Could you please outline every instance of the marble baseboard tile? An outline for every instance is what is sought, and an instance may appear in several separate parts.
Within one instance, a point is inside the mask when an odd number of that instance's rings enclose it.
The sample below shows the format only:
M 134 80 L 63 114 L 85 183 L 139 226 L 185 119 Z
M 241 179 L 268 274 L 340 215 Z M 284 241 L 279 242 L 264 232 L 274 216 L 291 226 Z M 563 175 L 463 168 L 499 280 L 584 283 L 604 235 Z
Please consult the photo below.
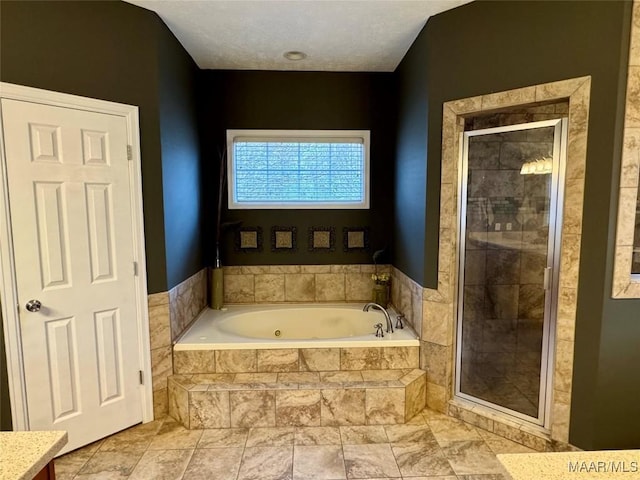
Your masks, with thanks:
M 341 348 L 340 353 L 340 370 L 377 370 L 381 369 L 381 348 L 373 347 L 364 347 L 362 348 Z
M 422 329 L 423 335 L 422 340 L 433 343 L 446 346 L 453 344 L 453 306 L 449 303 L 441 303 L 429 301 L 423 301 L 423 325 Z
M 363 347 L 341 348 L 279 349 L 218 350 L 173 350 L 173 374 L 248 373 L 303 372 L 315 372 L 375 370 L 395 370 L 420 368 L 420 347 Z M 162 357 L 161 352 L 157 352 L 158 362 Z M 164 369 L 158 369 L 159 374 L 168 372 Z
M 169 291 L 169 300 L 171 335 L 171 340 L 175 341 L 206 306 L 207 292 L 207 269 L 202 269 Z
M 405 419 L 405 388 L 380 388 L 378 389 L 365 389 L 365 417 L 367 425 L 379 425 L 404 423 Z
M 167 395 L 168 393 L 168 412 L 170 416 L 188 428 L 189 428 L 189 394 L 187 390 L 171 377 L 168 381 Z
M 345 296 L 347 302 L 367 302 L 372 300 L 372 289 L 373 285 L 371 277 L 371 273 L 345 273 Z
M 173 370 L 174 374 L 188 374 L 211 373 L 215 373 L 215 350 L 174 350 L 173 355 Z
M 320 349 L 299 349 L 299 367 L 300 371 L 323 371 L 340 370 L 340 348 L 322 348 Z
M 446 413 L 448 397 L 445 387 L 427 382 L 426 389 L 426 403 L 428 407 L 432 409 L 442 413 Z
M 276 426 L 320 426 L 321 420 L 321 395 L 320 390 L 284 390 L 276 392 Z
M 419 370 L 414 370 L 415 372 L 419 372 L 411 382 L 406 385 L 405 392 L 405 411 L 404 413 L 405 421 L 408 421 L 425 408 L 426 404 L 426 377 L 425 373 Z
M 148 311 L 149 317 L 150 343 L 151 349 L 169 346 L 172 344 L 170 317 L 170 311 L 168 301 L 167 303 L 150 305 Z
M 284 302 L 285 298 L 284 292 L 285 286 L 285 274 L 268 274 L 259 274 L 255 275 L 254 280 L 255 289 L 254 294 L 255 295 L 254 299 L 256 303 L 261 303 Z
M 173 368 L 172 355 L 172 350 L 170 346 L 162 347 L 151 350 L 152 383 L 153 387 L 153 390 L 167 389 L 167 379 L 172 373 Z
M 230 428 L 230 393 L 225 391 L 194 391 L 189 393 L 189 429 Z
M 493 419 L 480 415 L 472 411 L 449 403 L 448 410 L 449 415 L 489 432 L 494 432 L 494 423 Z
M 355 425 L 365 425 L 365 389 L 359 389 L 346 390 L 340 389 L 327 389 L 321 391 L 321 426 L 328 426 Z
M 299 349 L 265 349 L 263 350 L 257 350 L 257 372 L 295 372 L 299 371 Z
M 420 347 L 384 347 L 381 349 L 380 364 L 380 369 L 400 369 L 419 368 Z
M 450 380 L 451 374 L 451 363 L 452 347 L 429 342 L 423 342 L 423 350 L 425 358 L 425 369 L 427 372 L 427 378 L 430 383 L 442 386 L 446 386 Z
M 215 364 L 217 373 L 229 373 L 252 372 L 257 372 L 257 350 L 215 350 Z
M 153 407 L 154 419 L 158 419 L 162 418 L 168 414 L 168 388 L 164 389 L 153 391 Z
M 276 427 L 276 422 L 275 407 L 276 403 L 275 398 L 275 392 L 271 391 L 233 391 L 229 393 L 231 414 L 231 427 L 236 428 L 267 427 Z
M 315 301 L 316 293 L 316 289 L 315 274 L 301 274 L 295 274 L 285 275 L 285 289 L 284 293 L 285 301 L 290 302 L 311 302 Z
M 224 302 L 229 303 L 320 302 L 365 302 L 371 300 L 372 281 L 370 276 L 375 270 L 375 266 L 366 264 L 360 265 L 300 265 L 224 267 Z M 378 273 L 391 273 L 391 265 L 379 265 L 377 269 Z

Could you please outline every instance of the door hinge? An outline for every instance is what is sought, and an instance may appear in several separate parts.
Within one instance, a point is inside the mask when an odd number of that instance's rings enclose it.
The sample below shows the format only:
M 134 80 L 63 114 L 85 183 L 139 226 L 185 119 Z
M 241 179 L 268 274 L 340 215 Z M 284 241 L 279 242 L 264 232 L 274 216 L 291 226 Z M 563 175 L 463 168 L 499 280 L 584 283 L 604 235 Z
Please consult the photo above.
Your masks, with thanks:
M 142 370 L 139 370 L 139 381 L 140 385 L 144 385 L 144 374 Z
M 138 276 L 138 264 L 135 260 L 133 263 L 133 272 L 134 276 Z
M 129 161 L 133 159 L 132 147 L 131 145 L 127 145 L 127 158 Z

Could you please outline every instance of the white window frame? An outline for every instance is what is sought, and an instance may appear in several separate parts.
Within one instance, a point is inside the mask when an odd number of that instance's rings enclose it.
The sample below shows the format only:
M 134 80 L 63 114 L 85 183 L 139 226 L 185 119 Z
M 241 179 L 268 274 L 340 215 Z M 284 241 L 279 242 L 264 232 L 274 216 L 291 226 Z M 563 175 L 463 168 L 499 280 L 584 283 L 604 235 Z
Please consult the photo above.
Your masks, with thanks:
M 370 130 L 250 130 L 246 129 L 238 130 L 227 130 L 227 169 L 228 191 L 228 209 L 369 209 L 370 205 Z M 235 177 L 234 142 L 239 139 L 259 141 L 288 141 L 292 142 L 299 141 L 321 141 L 326 142 L 329 138 L 338 141 L 342 139 L 361 139 L 364 147 L 363 200 L 359 202 L 295 202 L 238 202 L 235 197 Z

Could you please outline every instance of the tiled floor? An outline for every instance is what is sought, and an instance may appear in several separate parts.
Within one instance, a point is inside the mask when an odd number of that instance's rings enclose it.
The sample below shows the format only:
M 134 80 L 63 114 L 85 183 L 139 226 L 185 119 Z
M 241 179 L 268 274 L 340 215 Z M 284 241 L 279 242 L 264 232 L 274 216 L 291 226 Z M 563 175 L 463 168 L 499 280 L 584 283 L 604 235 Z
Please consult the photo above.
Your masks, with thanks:
M 430 410 L 424 410 L 407 425 L 352 427 L 298 427 L 231 429 L 187 430 L 169 417 L 147 424 L 139 425 L 56 459 L 56 479 L 61 480 L 79 479 L 183 480 L 316 480 L 360 479 L 377 480 L 384 478 L 422 480 L 503 480 L 502 469 L 496 458 L 497 453 L 533 452 L 523 446 Z

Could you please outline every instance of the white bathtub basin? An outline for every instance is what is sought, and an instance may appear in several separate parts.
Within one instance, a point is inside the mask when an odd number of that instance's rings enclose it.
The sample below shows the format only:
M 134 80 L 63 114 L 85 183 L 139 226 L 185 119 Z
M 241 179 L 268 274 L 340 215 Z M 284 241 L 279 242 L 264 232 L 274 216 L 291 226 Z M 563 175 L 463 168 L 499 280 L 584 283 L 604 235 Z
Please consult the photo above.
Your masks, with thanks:
M 191 326 L 176 343 L 174 350 L 241 349 L 320 348 L 380 346 L 418 346 L 419 342 L 416 334 L 408 325 L 392 334 L 386 334 L 386 321 L 382 312 L 372 309 L 367 312 L 362 311 L 364 304 L 311 304 L 231 306 L 221 311 L 205 309 Z M 384 338 L 374 337 L 376 323 L 382 323 L 385 331 Z M 395 325 L 395 312 L 390 308 L 389 312 Z

